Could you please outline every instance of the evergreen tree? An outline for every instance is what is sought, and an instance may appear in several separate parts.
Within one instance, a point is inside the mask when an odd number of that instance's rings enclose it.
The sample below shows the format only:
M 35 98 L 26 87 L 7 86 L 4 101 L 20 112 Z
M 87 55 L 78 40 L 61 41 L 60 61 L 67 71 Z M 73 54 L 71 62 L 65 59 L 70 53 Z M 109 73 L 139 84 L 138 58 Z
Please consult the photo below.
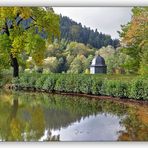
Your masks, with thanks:
M 111 36 L 103 34 L 101 32 L 99 33 L 97 29 L 95 31 L 85 26 L 81 26 L 83 25 L 80 23 L 78 23 L 72 20 L 68 17 L 60 15 L 60 25 L 61 35 L 61 39 L 64 39 L 68 41 L 73 41 L 81 43 L 84 43 L 86 45 L 88 44 L 95 48 L 100 48 L 104 46 L 112 45 L 115 49 L 116 48 L 119 46 L 119 40 L 117 39 L 112 39 Z

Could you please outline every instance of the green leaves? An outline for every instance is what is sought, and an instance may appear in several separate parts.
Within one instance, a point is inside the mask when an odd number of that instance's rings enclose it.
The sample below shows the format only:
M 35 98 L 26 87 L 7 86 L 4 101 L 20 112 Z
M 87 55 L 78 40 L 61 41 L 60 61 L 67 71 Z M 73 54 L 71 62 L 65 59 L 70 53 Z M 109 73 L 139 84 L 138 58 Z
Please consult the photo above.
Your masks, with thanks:
M 9 66 L 9 60 L 8 60 L 10 55 L 9 54 L 11 45 L 11 41 L 7 35 L 0 35 L 0 60 L 1 58 L 0 63 L 0 70 L 4 68 L 10 67 Z
M 32 73 L 34 74 L 24 74 L 20 77 L 19 81 L 13 82 L 17 85 L 25 89 L 28 88 L 33 89 L 35 88 L 40 91 L 45 90 L 43 91 L 49 92 L 58 91 L 56 92 L 75 93 L 90 94 L 97 95 L 117 97 L 124 98 L 140 99 L 147 100 L 148 98 L 148 79 L 145 75 L 145 77 L 139 77 L 139 76 L 132 78 L 134 77 L 126 76 L 117 76 L 97 75 L 92 75 L 72 74 L 43 74 L 36 74 Z
M 125 53 L 135 60 L 133 68 L 131 63 L 131 69 L 135 69 L 134 70 L 135 73 L 139 72 L 141 74 L 147 74 L 148 72 L 147 66 L 148 64 L 148 58 L 145 57 L 143 53 L 145 53 L 147 56 L 148 49 L 144 47 L 147 46 L 148 42 L 148 7 L 135 7 L 132 9 L 132 13 L 133 13 L 131 22 L 126 25 L 122 27 L 122 31 L 120 34 L 122 42 L 123 43 L 125 47 L 123 51 Z
M 26 54 L 24 55 L 32 56 L 32 58 L 36 64 L 38 66 L 42 65 L 44 57 L 46 46 L 46 42 L 51 42 L 51 41 L 54 37 L 59 38 L 60 34 L 59 20 L 59 16 L 57 15 L 52 11 L 46 11 L 44 8 L 40 7 L 0 7 L 0 30 L 2 30 L 3 28 L 4 33 L 0 35 L 0 57 L 3 56 L 12 54 L 15 58 L 22 57 L 20 56 Z M 41 33 L 42 34 L 44 33 L 47 38 L 46 39 L 41 37 Z M 27 27 L 23 27 L 27 24 Z
M 46 49 L 45 44 L 45 40 L 44 40 L 37 34 L 28 33 L 27 36 L 27 37 L 25 41 L 26 42 L 25 46 L 25 50 L 30 56 L 31 54 L 33 59 L 37 65 L 41 65 L 43 61 L 44 57 L 45 49 Z
M 140 77 L 134 80 L 133 81 L 131 85 L 130 92 L 130 97 L 132 98 L 139 99 L 143 99 L 148 100 L 148 78 L 146 77 Z
M 6 52 L 10 52 L 11 44 L 12 43 L 9 37 L 5 34 L 4 35 L 0 35 L 0 51 L 5 53 Z
M 51 11 L 45 11 L 45 9 L 40 7 L 35 7 L 33 8 L 32 9 L 32 17 L 34 21 L 34 25 L 35 23 L 37 27 L 38 26 L 39 31 L 43 31 L 44 30 L 47 34 L 48 41 L 52 41 L 51 40 L 53 36 L 60 37 L 60 33 L 59 29 L 60 27 L 59 20 L 59 16 L 55 14 Z
M 18 55 L 16 54 L 20 54 L 24 49 L 25 42 L 24 41 L 24 36 L 16 36 L 13 40 L 12 45 L 11 52 L 14 58 L 15 57 Z

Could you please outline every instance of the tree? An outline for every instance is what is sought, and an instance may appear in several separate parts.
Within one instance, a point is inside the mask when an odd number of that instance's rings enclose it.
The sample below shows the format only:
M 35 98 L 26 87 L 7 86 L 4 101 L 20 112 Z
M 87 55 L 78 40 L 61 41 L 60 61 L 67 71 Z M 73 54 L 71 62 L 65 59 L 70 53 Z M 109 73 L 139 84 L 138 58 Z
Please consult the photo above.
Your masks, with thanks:
M 141 74 L 148 73 L 148 56 L 145 55 L 148 55 L 148 7 L 134 7 L 132 10 L 132 17 L 131 22 L 123 26 L 122 25 L 122 30 L 120 33 L 121 40 L 124 47 L 122 52 L 128 55 L 132 58 L 134 59 L 134 65 L 132 65 L 131 69 L 135 68 L 135 73 L 140 72 Z
M 97 29 L 95 30 L 93 30 L 85 26 L 83 27 L 81 23 L 78 23 L 70 19 L 69 17 L 63 16 L 60 15 L 60 23 L 61 39 L 64 39 L 68 41 L 73 41 L 81 43 L 84 43 L 85 45 L 89 44 L 95 48 L 101 48 L 103 46 L 111 45 L 115 47 L 115 48 L 118 47 L 119 43 L 119 40 L 115 39 L 115 40 L 111 38 L 111 36 L 105 34 L 99 33 Z
M 96 55 L 98 55 L 98 54 L 102 56 L 105 60 L 107 67 L 107 72 L 110 73 L 130 73 L 134 72 L 129 68 L 133 65 L 130 64 L 134 64 L 133 61 L 133 59 L 129 56 L 121 52 L 121 48 L 118 48 L 116 49 L 111 46 L 106 46 L 108 47 L 103 47 L 97 51 L 96 50 Z
M 43 65 L 46 70 L 47 68 L 49 72 L 57 72 L 59 62 L 58 61 L 56 57 L 49 57 L 45 59 L 44 60 L 44 64 Z
M 108 47 L 104 47 L 100 48 L 97 52 L 96 50 L 96 55 L 98 55 L 98 54 L 102 56 L 102 57 L 106 59 L 106 58 L 115 53 L 115 49 L 111 46 L 106 46 Z
M 70 42 L 67 46 L 66 53 L 74 56 L 81 55 L 87 56 L 86 57 L 94 52 L 94 50 L 93 49 L 89 49 L 88 47 L 81 43 L 75 42 Z
M 84 55 L 77 55 L 72 62 L 70 66 L 70 68 L 68 72 L 72 73 L 76 73 L 76 74 L 84 72 L 85 68 L 84 70 L 85 66 L 84 68 L 85 64 L 84 66 L 86 58 Z
M 70 29 L 71 36 L 71 40 L 76 41 L 77 41 L 79 36 L 80 36 L 80 29 L 81 29 L 79 25 L 72 25 Z
M 0 7 L 0 27 L 1 31 L 0 38 L 0 53 L 7 53 L 7 59 L 10 59 L 11 63 L 11 65 L 13 68 L 13 76 L 18 78 L 19 74 L 19 66 L 18 59 L 19 55 L 20 55 L 25 52 L 26 54 L 31 55 L 33 59 L 37 65 L 41 65 L 43 61 L 45 49 L 46 41 L 50 41 L 55 37 L 59 37 L 60 33 L 59 32 L 59 16 L 55 14 L 52 10 L 53 9 L 46 9 L 42 7 Z

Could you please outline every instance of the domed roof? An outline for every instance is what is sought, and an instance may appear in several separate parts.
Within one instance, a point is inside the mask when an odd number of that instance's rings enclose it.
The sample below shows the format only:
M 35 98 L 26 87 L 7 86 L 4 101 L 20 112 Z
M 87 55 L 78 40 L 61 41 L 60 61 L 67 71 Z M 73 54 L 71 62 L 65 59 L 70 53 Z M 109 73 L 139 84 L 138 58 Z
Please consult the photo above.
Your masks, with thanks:
M 97 57 L 96 55 L 92 61 L 91 66 L 106 66 L 104 58 L 99 55 Z

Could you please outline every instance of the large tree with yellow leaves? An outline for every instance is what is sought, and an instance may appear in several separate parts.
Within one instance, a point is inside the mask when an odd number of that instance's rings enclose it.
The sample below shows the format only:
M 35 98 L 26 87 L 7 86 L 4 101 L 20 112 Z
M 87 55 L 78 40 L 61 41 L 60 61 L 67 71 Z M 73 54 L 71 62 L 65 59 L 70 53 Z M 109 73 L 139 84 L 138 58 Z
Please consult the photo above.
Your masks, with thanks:
M 126 25 L 122 26 L 122 32 L 120 32 L 121 40 L 125 48 L 123 48 L 123 52 L 130 56 L 133 60 L 130 63 L 132 68 L 134 72 L 138 72 L 141 74 L 148 74 L 148 7 L 134 7 L 132 10 L 132 17 L 131 22 L 130 22 Z
M 44 58 L 44 52 L 46 48 L 46 43 L 50 41 L 55 37 L 59 37 L 60 32 L 59 23 L 59 16 L 54 13 L 52 9 L 48 9 L 41 7 L 0 7 L 0 31 L 1 29 L 0 38 L 0 55 L 6 57 L 4 58 L 11 62 L 11 66 L 13 67 L 13 76 L 18 78 L 19 74 L 19 67 L 18 56 L 19 58 L 21 54 L 26 54 L 32 56 L 33 60 L 39 65 L 43 63 L 42 62 Z

